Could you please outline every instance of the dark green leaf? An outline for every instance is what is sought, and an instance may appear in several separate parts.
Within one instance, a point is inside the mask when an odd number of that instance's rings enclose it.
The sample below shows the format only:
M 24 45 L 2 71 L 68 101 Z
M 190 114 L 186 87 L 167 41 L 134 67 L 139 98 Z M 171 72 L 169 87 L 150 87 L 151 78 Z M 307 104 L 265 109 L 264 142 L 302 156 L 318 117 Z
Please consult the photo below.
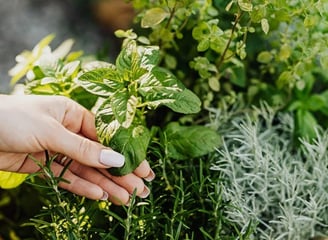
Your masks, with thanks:
M 147 150 L 150 139 L 150 133 L 148 129 L 141 125 L 136 126 L 132 126 L 128 129 L 124 128 L 120 128 L 112 139 L 110 143 L 110 147 L 116 151 L 121 152 L 125 157 L 125 163 L 123 167 L 117 168 L 113 168 L 109 169 L 109 172 L 114 175 L 125 175 L 134 171 L 146 157 Z

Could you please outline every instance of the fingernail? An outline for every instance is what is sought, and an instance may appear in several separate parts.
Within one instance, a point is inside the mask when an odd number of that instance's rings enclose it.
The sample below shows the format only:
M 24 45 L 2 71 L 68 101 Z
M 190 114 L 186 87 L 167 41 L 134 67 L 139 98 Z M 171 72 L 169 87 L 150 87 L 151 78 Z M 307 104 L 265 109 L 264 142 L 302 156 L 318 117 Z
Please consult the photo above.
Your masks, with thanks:
M 153 179 L 154 181 L 154 179 L 156 176 L 152 169 L 150 169 L 150 171 L 148 175 L 148 177 L 147 175 L 144 179 L 148 182 L 151 182 Z
M 108 200 L 109 195 L 108 194 L 108 193 L 104 191 L 103 194 L 103 195 L 100 200 Z
M 100 163 L 101 163 L 106 166 L 113 167 L 121 167 L 124 165 L 125 159 L 123 155 L 119 153 L 112 150 L 104 149 L 103 149 L 100 154 L 100 158 L 99 159 Z
M 129 207 L 131 203 L 131 198 L 129 198 L 128 203 L 127 201 L 124 205 L 127 207 Z
M 139 196 L 140 198 L 144 198 L 148 197 L 150 193 L 150 189 L 146 186 L 145 186 L 143 191 Z

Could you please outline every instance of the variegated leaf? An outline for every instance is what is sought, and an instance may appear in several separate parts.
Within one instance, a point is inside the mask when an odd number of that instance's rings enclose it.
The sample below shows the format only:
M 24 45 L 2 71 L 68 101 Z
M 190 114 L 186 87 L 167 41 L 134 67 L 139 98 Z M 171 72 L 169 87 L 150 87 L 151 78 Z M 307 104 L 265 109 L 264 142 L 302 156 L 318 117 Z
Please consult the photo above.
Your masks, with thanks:
M 131 82 L 138 79 L 152 69 L 159 59 L 159 55 L 157 47 L 137 47 L 136 42 L 131 40 L 122 50 L 116 60 L 116 64 L 118 71 L 126 73 L 124 77 L 125 81 L 129 81 Z
M 85 73 L 80 76 L 79 76 L 77 81 L 79 85 L 80 85 L 88 91 L 94 94 L 99 96 L 106 97 L 111 96 L 117 89 L 122 87 L 124 86 L 122 82 L 121 83 L 120 78 L 117 73 L 116 75 L 116 70 L 113 66 L 113 68 L 108 68 L 96 69 Z
M 178 93 L 184 90 L 178 86 L 177 80 L 174 75 L 167 71 L 161 68 L 155 67 L 152 71 L 146 74 L 138 79 L 139 83 L 139 87 L 138 90 L 139 94 L 143 97 L 143 101 L 148 103 L 147 105 L 152 108 L 156 107 L 161 104 L 174 102 Z
M 138 101 L 137 97 L 133 96 L 134 95 L 129 95 L 128 90 L 125 88 L 114 93 L 114 94 L 111 99 L 111 107 L 113 111 L 115 117 L 123 127 L 127 128 L 130 127 L 130 126 L 133 121 L 137 108 Z
M 109 143 L 112 138 L 120 127 L 121 125 L 115 118 L 113 112 L 111 108 L 110 99 L 106 99 L 98 109 L 96 113 L 96 125 L 98 138 L 101 143 L 109 147 Z

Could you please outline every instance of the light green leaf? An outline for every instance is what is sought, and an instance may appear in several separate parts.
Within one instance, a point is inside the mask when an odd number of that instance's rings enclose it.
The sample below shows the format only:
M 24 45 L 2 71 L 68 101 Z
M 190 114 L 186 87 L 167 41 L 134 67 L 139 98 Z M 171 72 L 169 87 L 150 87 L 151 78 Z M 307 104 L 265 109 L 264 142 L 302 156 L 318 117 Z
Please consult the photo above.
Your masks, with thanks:
M 277 82 L 277 86 L 280 90 L 281 89 L 286 86 L 290 86 L 294 81 L 295 83 L 295 79 L 292 72 L 290 71 L 283 71 L 278 78 Z
M 323 69 L 328 69 L 328 51 L 326 51 L 321 54 L 320 55 L 320 63 Z
M 238 4 L 240 8 L 242 11 L 251 12 L 253 10 L 253 6 L 251 2 L 252 1 L 246 0 L 238 0 Z
M 261 63 L 267 64 L 267 63 L 271 62 L 271 61 L 273 58 L 272 52 L 271 54 L 269 51 L 263 51 L 259 53 L 257 57 L 257 61 Z
M 287 44 L 283 44 L 280 49 L 279 54 L 279 60 L 282 61 L 286 61 L 290 56 L 292 52 L 291 46 Z
M 165 143 L 167 151 L 166 154 L 171 158 L 180 160 L 184 160 L 201 156 L 209 153 L 213 151 L 220 145 L 221 141 L 219 134 L 214 130 L 204 126 L 182 126 L 175 122 L 168 125 L 165 129 L 164 134 L 166 138 Z
M 268 20 L 266 18 L 262 18 L 264 19 L 261 19 L 261 27 L 264 33 L 267 34 L 268 34 L 270 27 Z
M 109 171 L 111 174 L 120 176 L 125 175 L 132 172 L 139 166 L 142 161 L 146 159 L 146 154 L 150 139 L 150 132 L 146 127 L 141 125 L 133 126 L 129 128 L 120 128 L 112 139 L 110 143 L 110 147 L 114 150 L 122 153 L 125 157 L 125 163 L 123 167 L 117 168 L 110 168 Z
M 209 47 L 210 45 L 210 39 L 206 38 L 208 39 L 202 39 L 197 46 L 197 51 L 202 52 L 206 51 Z
M 151 28 L 157 25 L 163 21 L 163 20 L 169 16 L 169 14 L 165 9 L 157 7 L 156 7 L 146 11 L 141 21 L 141 26 L 144 28 Z

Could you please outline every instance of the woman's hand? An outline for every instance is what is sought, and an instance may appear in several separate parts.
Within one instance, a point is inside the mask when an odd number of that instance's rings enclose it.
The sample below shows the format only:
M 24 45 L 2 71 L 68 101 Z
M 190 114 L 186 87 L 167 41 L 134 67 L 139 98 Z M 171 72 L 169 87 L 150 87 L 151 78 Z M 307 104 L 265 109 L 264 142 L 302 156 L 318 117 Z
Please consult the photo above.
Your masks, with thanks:
M 90 112 L 75 102 L 67 98 L 59 96 L 38 96 L 30 95 L 26 96 L 6 95 L 0 95 L 0 170 L 24 173 L 33 173 L 40 170 L 39 166 L 30 158 L 29 154 L 44 164 L 45 158 L 44 150 L 48 150 L 51 154 L 58 154 L 62 157 L 52 163 L 52 171 L 59 176 L 68 160 L 73 160 L 63 176 L 69 183 L 61 182 L 59 186 L 76 194 L 92 199 L 108 199 L 115 204 L 128 204 L 130 196 L 136 188 L 137 197 L 148 197 L 149 190 L 142 180 L 151 181 L 155 176 L 147 161 L 143 161 L 133 173 L 119 177 L 110 175 L 105 168 L 118 167 L 124 165 L 124 156 L 98 143 L 96 133 L 94 115 Z

